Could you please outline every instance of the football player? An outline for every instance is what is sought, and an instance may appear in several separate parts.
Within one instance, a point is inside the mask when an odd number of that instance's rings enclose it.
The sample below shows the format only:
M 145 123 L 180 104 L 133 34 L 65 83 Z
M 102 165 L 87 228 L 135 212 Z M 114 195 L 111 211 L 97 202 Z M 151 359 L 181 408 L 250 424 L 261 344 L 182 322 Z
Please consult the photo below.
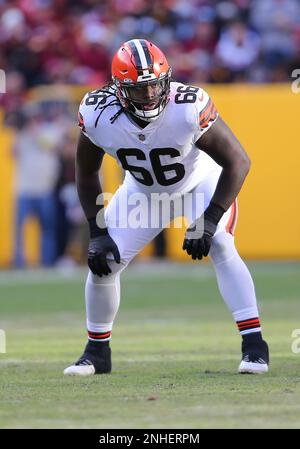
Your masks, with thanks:
M 135 255 L 167 225 L 167 220 L 161 220 L 160 225 L 155 227 L 118 226 L 124 217 L 115 218 L 114 211 L 127 202 L 126 215 L 130 215 L 133 205 L 128 199 L 129 194 L 142 193 L 148 197 L 153 193 L 163 192 L 183 198 L 189 193 L 195 201 L 199 193 L 203 195 L 202 211 L 194 205 L 187 213 L 190 224 L 186 232 L 182 248 L 194 260 L 209 256 L 214 267 L 220 292 L 236 323 L 242 338 L 242 359 L 238 369 L 239 373 L 264 373 L 268 371 L 269 360 L 267 343 L 263 340 L 254 286 L 250 273 L 236 250 L 233 236 L 237 218 L 237 196 L 249 171 L 250 163 L 248 156 L 237 139 L 219 115 L 211 97 L 201 88 L 172 81 L 170 68 L 163 52 L 151 42 L 141 39 L 133 39 L 123 44 L 115 54 L 112 63 L 112 82 L 105 87 L 86 94 L 81 103 L 79 111 L 79 125 L 81 129 L 76 158 L 76 175 L 79 197 L 90 227 L 90 239 L 88 255 L 89 274 L 85 285 L 88 341 L 83 353 L 78 361 L 64 370 L 65 375 L 90 375 L 111 372 L 110 338 L 120 299 L 120 274 Z M 102 192 L 98 174 L 105 152 L 115 157 L 126 173 L 124 181 L 105 210 L 96 203 L 96 199 Z M 152 212 L 157 206 L 149 201 L 144 212 Z

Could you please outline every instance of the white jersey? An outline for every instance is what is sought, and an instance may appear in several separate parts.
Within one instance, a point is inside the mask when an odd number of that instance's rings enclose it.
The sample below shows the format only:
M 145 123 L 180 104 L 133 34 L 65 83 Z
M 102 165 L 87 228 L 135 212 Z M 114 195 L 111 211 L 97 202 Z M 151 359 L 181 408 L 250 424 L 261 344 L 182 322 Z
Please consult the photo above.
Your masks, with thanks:
M 87 93 L 81 103 L 79 110 L 79 124 L 86 136 L 97 146 L 116 159 L 126 172 L 125 182 L 128 187 L 133 186 L 146 193 L 158 192 L 177 193 L 181 194 L 191 191 L 196 185 L 207 177 L 210 173 L 221 169 L 207 154 L 200 150 L 195 144 L 217 119 L 218 114 L 214 105 L 207 92 L 200 88 L 179 83 L 171 82 L 170 91 L 170 99 L 165 108 L 157 119 L 147 124 L 145 128 L 140 127 L 131 119 L 129 114 L 121 113 L 112 122 L 111 118 L 117 114 L 121 107 L 115 96 L 111 95 L 100 90 Z

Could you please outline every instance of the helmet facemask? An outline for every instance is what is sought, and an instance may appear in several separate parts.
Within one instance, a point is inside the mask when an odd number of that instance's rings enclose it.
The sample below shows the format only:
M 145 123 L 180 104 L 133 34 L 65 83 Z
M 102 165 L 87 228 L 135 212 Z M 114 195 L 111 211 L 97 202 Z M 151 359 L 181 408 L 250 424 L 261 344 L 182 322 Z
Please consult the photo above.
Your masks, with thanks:
M 125 80 L 121 82 L 114 77 L 114 81 L 118 89 L 118 97 L 126 111 L 136 117 L 146 121 L 151 121 L 156 120 L 167 104 L 169 99 L 170 86 L 171 72 L 170 68 L 167 73 L 151 80 L 134 82 Z

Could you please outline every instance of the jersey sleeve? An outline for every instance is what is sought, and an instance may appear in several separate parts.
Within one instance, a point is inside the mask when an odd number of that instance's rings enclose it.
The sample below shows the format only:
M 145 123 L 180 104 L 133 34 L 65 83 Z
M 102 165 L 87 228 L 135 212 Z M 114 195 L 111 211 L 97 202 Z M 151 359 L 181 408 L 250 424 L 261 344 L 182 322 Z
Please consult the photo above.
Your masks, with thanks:
M 195 127 L 195 142 L 201 138 L 210 128 L 216 121 L 219 115 L 219 114 L 212 100 L 206 91 L 200 88 L 197 94 L 196 108 Z
M 86 94 L 83 98 L 80 104 L 78 114 L 78 125 L 85 136 L 88 137 L 91 142 L 97 146 L 99 146 L 95 140 L 95 135 L 94 137 L 95 131 L 94 122 L 95 120 L 93 112 L 93 108 L 92 108 L 88 105 L 86 105 L 86 100 L 88 96 L 88 94 Z

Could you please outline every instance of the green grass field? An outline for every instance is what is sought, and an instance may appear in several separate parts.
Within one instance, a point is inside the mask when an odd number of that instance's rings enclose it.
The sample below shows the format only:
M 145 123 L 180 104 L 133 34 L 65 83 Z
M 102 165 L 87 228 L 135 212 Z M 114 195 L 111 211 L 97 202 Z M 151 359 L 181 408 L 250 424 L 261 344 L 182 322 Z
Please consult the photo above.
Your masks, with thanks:
M 265 337 L 269 343 L 271 358 L 270 372 L 264 376 L 240 375 L 236 371 L 240 360 L 240 338 L 230 315 L 219 296 L 212 268 L 202 264 L 183 265 L 171 264 L 148 265 L 136 263 L 123 274 L 121 308 L 115 324 L 112 343 L 113 371 L 110 375 L 94 376 L 87 378 L 63 377 L 62 370 L 80 355 L 86 340 L 83 292 L 85 275 L 85 270 L 80 270 L 68 276 L 53 272 L 0 273 L 0 327 L 6 331 L 7 354 L 0 354 L 0 428 L 262 428 L 300 428 L 300 353 L 294 354 L 291 349 L 293 329 L 300 328 L 300 304 L 299 295 L 300 263 L 249 263 L 254 277 L 260 306 Z

